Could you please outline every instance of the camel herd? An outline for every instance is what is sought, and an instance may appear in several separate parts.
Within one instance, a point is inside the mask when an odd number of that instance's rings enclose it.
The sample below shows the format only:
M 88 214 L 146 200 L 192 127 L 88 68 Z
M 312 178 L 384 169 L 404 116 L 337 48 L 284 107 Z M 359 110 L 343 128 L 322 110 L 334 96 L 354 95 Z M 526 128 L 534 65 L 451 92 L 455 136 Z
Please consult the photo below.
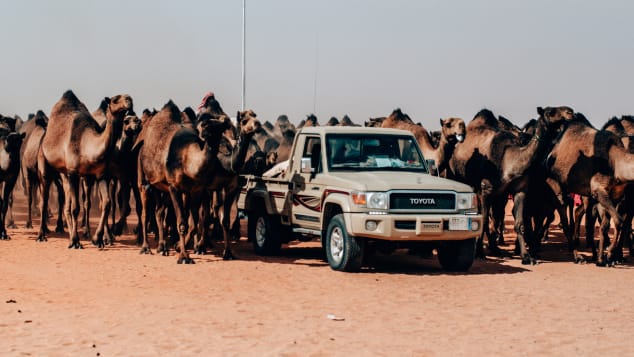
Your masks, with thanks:
M 241 187 L 241 174 L 262 175 L 276 164 L 288 159 L 296 131 L 302 127 L 319 125 L 317 117 L 311 114 L 296 126 L 283 114 L 274 123 L 260 122 L 252 110 L 238 111 L 234 122 L 223 110 L 212 92 L 206 94 L 196 112 L 190 107 L 181 109 L 170 100 L 160 111 L 145 109 L 139 118 L 134 111 L 132 98 L 125 94 L 105 98 L 92 113 L 71 90 L 65 92 L 47 115 L 40 109 L 25 122 L 16 117 L 0 116 L 0 178 L 4 183 L 0 208 L 0 239 L 10 239 L 5 226 L 13 227 L 10 205 L 15 184 L 20 179 L 27 197 L 28 209 L 26 227 L 31 229 L 33 204 L 39 196 L 40 225 L 37 241 L 46 241 L 50 211 L 48 203 L 51 184 L 57 188 L 57 210 L 56 233 L 68 229 L 70 248 L 82 248 L 79 232 L 101 249 L 127 230 L 127 218 L 131 212 L 130 198 L 134 197 L 138 223 L 135 230 L 142 254 L 152 254 L 148 234 L 153 230 L 158 243 L 156 252 L 167 256 L 172 245 L 178 251 L 178 263 L 194 263 L 187 251 L 188 247 L 198 254 L 205 254 L 213 231 L 222 232 L 224 244 L 223 260 L 234 259 L 230 242 L 240 234 L 235 207 Z M 537 107 L 537 117 L 520 127 L 486 109 L 480 110 L 467 125 L 461 118 L 441 119 L 439 131 L 430 132 L 397 108 L 387 117 L 370 118 L 364 126 L 398 128 L 412 131 L 434 174 L 468 183 L 479 196 L 484 219 L 482 236 L 478 240 L 478 255 L 484 257 L 485 238 L 489 255 L 502 254 L 498 246 L 503 242 L 505 205 L 512 196 L 516 247 L 523 264 L 534 264 L 557 211 L 575 263 L 585 260 L 579 252 L 580 221 L 585 214 L 586 227 L 593 227 L 597 218 L 600 222 L 599 248 L 595 248 L 593 228 L 586 230 L 586 241 L 598 266 L 622 262 L 624 245 L 632 251 L 631 234 L 634 193 L 631 183 L 634 177 L 634 117 L 611 118 L 599 131 L 586 118 L 569 107 Z M 101 213 L 95 231 L 91 236 L 89 213 L 94 192 L 99 198 Z M 355 125 L 347 115 L 340 120 L 332 117 L 326 125 Z M 575 209 L 569 198 L 571 194 L 581 195 L 584 203 Z M 609 238 L 612 221 L 616 234 Z

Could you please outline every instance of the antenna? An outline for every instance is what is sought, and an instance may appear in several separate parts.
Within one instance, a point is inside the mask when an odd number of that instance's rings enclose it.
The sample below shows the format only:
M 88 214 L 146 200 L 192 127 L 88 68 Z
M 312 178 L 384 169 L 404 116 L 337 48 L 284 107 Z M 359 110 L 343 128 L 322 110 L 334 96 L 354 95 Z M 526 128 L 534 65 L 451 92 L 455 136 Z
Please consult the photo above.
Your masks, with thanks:
M 317 89 L 317 85 L 318 63 L 319 53 L 318 38 L 318 34 L 316 31 L 315 38 L 315 58 L 314 79 L 314 83 L 313 104 L 313 114 L 317 115 L 316 112 Z
M 246 48 L 245 44 L 246 40 L 246 0 L 243 0 L 242 13 L 242 26 L 243 24 L 242 33 L 242 82 L 241 105 L 241 111 L 245 110 L 245 103 L 246 73 L 245 75 L 246 69 Z

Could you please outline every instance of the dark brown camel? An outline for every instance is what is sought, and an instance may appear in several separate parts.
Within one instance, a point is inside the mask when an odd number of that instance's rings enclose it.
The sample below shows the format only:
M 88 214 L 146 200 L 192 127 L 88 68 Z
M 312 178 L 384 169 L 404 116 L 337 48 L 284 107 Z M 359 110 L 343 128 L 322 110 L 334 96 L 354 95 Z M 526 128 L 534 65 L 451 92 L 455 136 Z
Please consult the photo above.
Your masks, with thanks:
M 52 176 L 51 170 L 61 173 L 65 196 L 64 212 L 69 229 L 70 243 L 69 248 L 82 248 L 78 233 L 79 193 L 79 179 L 83 176 L 92 176 L 97 178 L 102 209 L 101 218 L 92 241 L 97 247 L 104 247 L 104 233 L 108 240 L 112 238 L 106 223 L 110 205 L 108 190 L 108 162 L 113 151 L 116 138 L 120 135 L 123 119 L 126 113 L 133 110 L 132 98 L 128 95 L 118 95 L 107 99 L 108 105 L 106 125 L 103 129 L 92 116 L 84 104 L 69 90 L 63 94 L 61 98 L 52 108 L 46 133 L 42 140 L 41 151 L 38 160 L 38 168 L 42 174 L 43 183 L 41 183 L 44 200 L 46 200 Z M 42 225 L 38 239 L 45 240 L 45 231 Z M 44 201 L 43 207 L 48 206 Z M 47 212 L 41 211 L 43 216 Z
M 526 174 L 533 164 L 535 159 L 546 146 L 547 141 L 543 138 L 548 132 L 547 127 L 550 121 L 547 117 L 541 115 L 534 137 L 527 145 L 521 146 L 510 132 L 500 129 L 498 121 L 490 111 L 485 109 L 479 112 L 468 125 L 465 141 L 457 145 L 450 160 L 448 177 L 456 179 L 472 186 L 480 198 L 481 210 L 483 214 L 483 234 L 478 240 L 478 255 L 483 257 L 483 238 L 486 233 L 488 237 L 489 249 L 493 254 L 499 254 L 496 239 L 489 229 L 489 219 L 493 210 L 493 217 L 499 217 L 500 202 L 506 203 L 507 194 L 514 194 L 514 208 L 515 228 L 518 238 L 521 258 L 523 264 L 532 264 L 536 262 L 529 253 L 525 237 L 527 226 L 530 219 L 526 217 L 524 210 L 524 202 L 528 185 L 530 179 Z
M 466 133 L 465 125 L 463 120 L 459 118 L 440 119 L 441 129 L 441 138 L 438 146 L 434 147 L 431 137 L 428 131 L 420 125 L 414 124 L 410 118 L 399 109 L 395 109 L 382 123 L 382 127 L 387 128 L 396 128 L 411 131 L 414 135 L 426 160 L 433 160 L 436 168 L 435 173 L 441 173 L 445 171 L 449 160 L 456 144 L 464 140 Z
M 255 113 L 250 110 L 237 113 L 237 126 L 231 130 L 226 131 L 222 138 L 219 148 L 218 159 L 220 164 L 219 169 L 210 189 L 213 194 L 213 221 L 219 223 L 222 230 L 226 247 L 231 237 L 239 234 L 239 221 L 237 215 L 231 215 L 237 212 L 237 201 L 241 186 L 239 180 L 239 174 L 244 172 L 250 142 L 255 132 L 260 126 Z M 206 231 L 201 231 L 195 244 L 197 253 L 205 254 L 205 243 Z M 230 251 L 228 257 L 225 249 L 224 259 L 234 259 Z
M 112 180 L 110 190 L 110 195 L 112 203 L 111 213 L 112 223 L 112 231 L 114 235 L 120 235 L 127 229 L 127 218 L 131 212 L 130 201 L 130 193 L 132 189 L 134 174 L 136 170 L 136 161 L 132 153 L 132 148 L 138 135 L 142 128 L 142 120 L 132 113 L 126 115 L 123 121 L 123 128 L 121 136 L 116 143 L 115 148 L 110 164 L 110 169 Z M 115 221 L 117 203 L 119 203 L 119 219 Z M 136 206 L 140 206 L 137 195 L 135 194 Z
M 382 122 L 387 118 L 385 117 L 378 117 L 376 118 L 370 118 L 368 122 L 367 120 L 364 124 L 365 127 L 380 127 L 382 126 Z
M 623 220 L 615 205 L 624 197 L 627 184 L 634 181 L 634 154 L 629 153 L 618 136 L 608 131 L 600 131 L 591 126 L 586 118 L 581 113 L 576 113 L 574 119 L 568 122 L 558 141 L 550 152 L 546 163 L 549 176 L 559 184 L 563 192 L 572 192 L 595 199 L 609 214 L 614 222 L 617 232 L 621 231 Z M 620 259 L 622 254 L 615 250 L 620 243 L 619 234 L 611 243 L 605 256 L 603 250 L 603 239 L 600 240 L 599 253 L 597 257 L 597 265 L 610 264 Z
M 41 143 L 48 123 L 48 117 L 40 110 L 33 117 L 22 126 L 26 136 L 21 147 L 21 170 L 24 188 L 27 196 L 27 213 L 26 228 L 33 228 L 32 223 L 32 218 L 33 204 L 40 186 L 40 180 L 38 166 L 38 155 L 41 147 Z M 57 211 L 58 215 L 57 219 L 56 232 L 61 233 L 64 231 L 62 214 L 63 212 L 64 195 L 60 179 L 56 178 L 53 182 L 57 186 L 58 207 Z M 47 214 L 40 218 L 45 221 L 49 218 Z M 48 212 L 48 207 L 43 210 Z M 44 225 L 46 231 L 46 223 Z
M 200 123 L 201 135 L 205 140 L 201 141 L 198 134 L 193 130 L 180 124 L 182 118 L 179 109 L 170 101 L 152 119 L 144 130 L 144 141 L 139 153 L 139 184 L 143 209 L 141 229 L 144 237 L 142 253 L 150 252 L 146 233 L 149 194 L 152 189 L 168 192 L 175 212 L 177 228 L 180 237 L 178 263 L 193 263 L 186 250 L 186 236 L 188 232 L 188 216 L 190 211 L 189 202 L 202 192 L 217 189 L 216 183 L 220 174 L 220 162 L 218 158 L 218 143 L 224 132 L 230 125 L 229 117 L 213 118 L 210 113 L 202 113 Z M 159 251 L 165 255 L 169 252 L 165 242 L 159 235 Z M 223 258 L 230 260 L 233 256 L 227 238 Z
M 10 239 L 5 226 L 5 220 L 9 204 L 9 200 L 19 174 L 20 168 L 20 148 L 25 135 L 23 132 L 22 134 L 12 131 L 11 132 L 0 135 L 0 182 L 4 183 L 2 195 L 0 198 L 0 240 L 6 240 Z

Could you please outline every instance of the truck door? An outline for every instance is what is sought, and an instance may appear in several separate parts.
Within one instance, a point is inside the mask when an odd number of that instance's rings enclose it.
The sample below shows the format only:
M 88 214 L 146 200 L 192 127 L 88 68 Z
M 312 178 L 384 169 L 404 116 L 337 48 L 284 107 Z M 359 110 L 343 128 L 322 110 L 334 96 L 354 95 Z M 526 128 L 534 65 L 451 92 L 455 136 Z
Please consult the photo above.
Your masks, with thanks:
M 319 136 L 307 136 L 304 141 L 303 146 L 296 149 L 296 155 L 300 156 L 293 158 L 298 162 L 310 160 L 311 172 L 302 172 L 305 170 L 301 170 L 296 174 L 295 181 L 295 189 L 293 193 L 293 224 L 306 228 L 320 230 L 321 226 L 320 222 L 321 218 L 322 197 L 325 187 L 323 180 L 322 168 L 323 150 L 321 141 Z

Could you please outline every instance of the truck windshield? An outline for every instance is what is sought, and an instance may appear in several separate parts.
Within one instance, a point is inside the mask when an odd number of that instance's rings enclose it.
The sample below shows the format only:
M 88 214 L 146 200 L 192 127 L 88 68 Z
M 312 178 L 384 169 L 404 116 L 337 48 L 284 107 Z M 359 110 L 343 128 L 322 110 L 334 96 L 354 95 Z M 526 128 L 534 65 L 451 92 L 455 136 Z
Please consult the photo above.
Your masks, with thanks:
M 375 171 L 382 170 L 428 172 L 424 160 L 416 142 L 412 137 L 406 136 L 379 134 L 375 135 L 361 134 L 327 134 L 326 139 L 326 151 L 329 171 Z

